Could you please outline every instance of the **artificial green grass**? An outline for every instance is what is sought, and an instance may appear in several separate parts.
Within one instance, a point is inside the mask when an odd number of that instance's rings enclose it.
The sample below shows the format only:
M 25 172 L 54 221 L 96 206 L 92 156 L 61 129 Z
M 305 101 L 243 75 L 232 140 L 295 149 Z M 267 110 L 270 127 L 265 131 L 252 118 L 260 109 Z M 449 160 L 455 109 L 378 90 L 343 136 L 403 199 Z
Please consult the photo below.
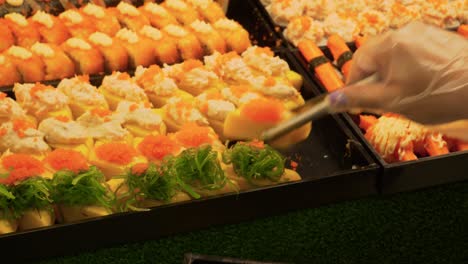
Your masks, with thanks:
M 118 247 L 103 249 L 78 255 L 47 260 L 39 263 L 47 264 L 58 263 L 130 263 L 134 264 L 145 263 L 182 263 L 183 253 L 190 252 L 262 260 L 304 263 L 468 263 L 468 183 L 461 183 L 422 191 L 366 199 L 295 212 L 285 215 L 178 235 L 158 240 L 124 245 Z

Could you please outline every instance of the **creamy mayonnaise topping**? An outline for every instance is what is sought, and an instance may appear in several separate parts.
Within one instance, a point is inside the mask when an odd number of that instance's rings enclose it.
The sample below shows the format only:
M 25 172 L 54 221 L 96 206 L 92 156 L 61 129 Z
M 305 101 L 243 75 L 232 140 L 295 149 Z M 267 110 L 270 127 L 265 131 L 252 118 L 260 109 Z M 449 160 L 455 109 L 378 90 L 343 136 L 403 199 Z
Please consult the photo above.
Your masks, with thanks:
M 315 43 L 319 43 L 324 37 L 324 31 L 322 22 L 316 21 L 311 18 L 307 16 L 300 16 L 292 19 L 286 28 L 283 32 L 286 38 L 296 46 L 297 46 L 300 41 L 305 40 L 310 40 Z
M 147 97 L 143 89 L 138 85 L 131 79 L 123 79 L 119 78 L 122 73 L 116 72 L 111 75 L 105 76 L 102 83 L 100 89 L 105 89 L 111 93 L 123 98 L 126 100 L 136 102 L 141 102 L 148 101 Z
M 120 120 L 111 118 L 104 118 L 93 114 L 89 112 L 86 112 L 76 120 L 79 124 L 85 127 L 87 134 L 91 137 L 95 139 L 120 140 L 125 138 L 130 133 L 122 127 Z
M 67 96 L 57 89 L 48 86 L 41 89 L 35 89 L 36 84 L 20 84 L 16 83 L 13 89 L 17 100 L 19 104 L 23 106 L 23 108 L 29 112 L 36 114 L 49 110 L 60 109 L 67 107 L 69 100 Z
M 12 119 L 17 118 L 24 118 L 26 115 L 26 111 L 23 109 L 21 107 L 16 101 L 9 97 L 4 97 L 6 98 L 0 99 L 0 118 Z
M 107 103 L 103 95 L 97 91 L 97 88 L 88 82 L 83 80 L 78 77 L 63 79 L 56 88 L 69 97 L 70 101 L 81 104 L 88 105 L 100 106 L 107 105 Z
M 184 1 L 178 0 L 166 0 L 165 2 L 168 7 L 172 9 L 174 9 L 178 11 L 183 11 L 187 9 L 188 7 L 188 6 Z
M 136 7 L 132 5 L 122 1 L 117 5 L 117 9 L 118 9 L 120 13 L 131 16 L 139 16 L 140 14 L 140 13 Z
M 31 50 L 35 53 L 41 56 L 46 58 L 50 58 L 54 56 L 55 54 L 54 50 L 49 45 L 44 43 L 37 42 L 31 46 Z
M 179 38 L 184 37 L 189 34 L 188 33 L 183 27 L 177 25 L 170 24 L 172 25 L 166 25 L 168 26 L 164 27 L 164 31 L 168 33 L 170 35 L 174 37 L 179 37 Z
M 203 68 L 195 68 L 191 70 L 182 75 L 181 82 L 182 82 L 187 85 L 194 86 L 192 87 L 207 88 L 212 83 L 219 80 L 218 76 L 213 72 Z
M 137 34 L 133 31 L 126 28 L 122 28 L 116 33 L 116 37 L 129 43 L 134 44 L 138 42 L 139 40 L 139 38 Z
M 179 124 L 183 124 L 191 122 L 195 122 L 200 125 L 207 125 L 209 124 L 207 120 L 195 106 L 193 102 L 182 99 L 178 97 L 173 97 L 168 100 L 168 102 L 165 106 L 167 112 L 170 117 Z
M 66 44 L 72 48 L 74 48 L 84 50 L 89 50 L 92 48 L 90 44 L 84 40 L 79 38 L 69 38 L 66 42 Z
M 212 26 L 204 21 L 196 20 L 190 24 L 190 26 L 194 31 L 205 34 L 208 34 L 214 30 Z
M 141 34 L 144 36 L 145 36 L 154 40 L 158 40 L 162 39 L 162 33 L 157 29 L 153 27 L 146 25 L 141 29 L 140 34 Z
M 104 33 L 100 32 L 95 32 L 89 36 L 89 41 L 94 44 L 96 45 L 100 45 L 106 47 L 107 47 L 111 46 L 113 42 L 111 37 Z
M 72 10 L 68 10 L 66 11 L 61 13 L 59 16 L 61 19 L 64 19 L 68 21 L 73 24 L 78 24 L 82 22 L 83 20 L 83 16 L 82 18 L 81 14 L 76 11 Z
M 82 125 L 75 121 L 70 120 L 65 122 L 52 117 L 44 120 L 39 124 L 38 130 L 44 133 L 45 139 L 48 143 L 57 144 L 77 144 L 84 143 L 88 137 L 86 129 Z
M 259 71 L 268 76 L 275 75 L 273 76 L 285 75 L 290 69 L 288 63 L 277 56 L 272 56 L 265 52 L 261 52 L 261 48 L 256 46 L 252 46 L 242 53 L 242 56 L 246 64 L 258 71 Z
M 51 29 L 54 23 L 51 15 L 43 11 L 37 11 L 32 17 L 32 19 L 33 21 L 43 25 L 48 28 Z
M 237 30 L 241 27 L 240 26 L 236 21 L 232 20 L 226 18 L 222 18 L 215 22 L 214 25 L 215 28 L 223 30 L 227 30 L 232 31 Z
M 7 19 L 17 24 L 18 25 L 23 27 L 28 26 L 28 22 L 26 18 L 22 15 L 18 13 L 10 13 L 3 16 Z
M 104 7 L 103 9 L 102 7 L 89 3 L 83 8 L 83 12 L 88 15 L 93 16 L 97 18 L 103 18 L 105 15 Z
M 119 120 L 124 124 L 135 124 L 142 127 L 149 129 L 154 128 L 158 128 L 163 122 L 161 115 L 157 113 L 152 109 L 145 106 L 145 104 L 126 101 L 121 101 L 116 110 L 116 115 Z
M 0 151 L 3 152 L 8 150 L 15 153 L 42 153 L 46 152 L 51 149 L 44 140 L 44 134 L 41 132 L 33 128 L 27 128 L 20 134 L 15 131 L 13 121 L 9 121 L 11 122 L 6 122 L 0 125 L 0 131 L 2 131 L 0 138 Z
M 14 57 L 21 59 L 26 60 L 32 57 L 33 54 L 31 52 L 24 48 L 19 46 L 12 46 L 7 50 L 7 54 Z

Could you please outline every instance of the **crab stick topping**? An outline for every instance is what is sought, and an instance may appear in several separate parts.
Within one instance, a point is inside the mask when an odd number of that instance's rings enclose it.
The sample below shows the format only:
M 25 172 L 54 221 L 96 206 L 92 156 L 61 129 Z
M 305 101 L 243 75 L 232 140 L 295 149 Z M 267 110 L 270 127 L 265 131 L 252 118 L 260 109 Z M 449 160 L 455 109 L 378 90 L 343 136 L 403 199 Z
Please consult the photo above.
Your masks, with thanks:
M 245 116 L 252 120 L 252 121 L 266 123 L 275 123 L 280 122 L 283 116 L 284 108 L 282 103 L 276 100 L 262 98 L 258 98 L 250 101 L 241 107 L 241 115 Z
M 97 157 L 108 162 L 122 165 L 126 165 L 130 163 L 133 158 L 137 156 L 137 151 L 131 146 L 127 144 L 118 142 L 111 142 L 109 143 L 105 143 L 96 147 L 95 150 Z
M 35 158 L 29 155 L 23 154 L 11 154 L 2 158 L 2 165 L 4 169 L 8 170 L 9 174 L 8 178 L 0 178 L 0 183 L 7 184 L 13 184 L 16 182 L 26 179 L 30 177 L 39 176 L 45 171 L 42 162 Z
M 161 160 L 165 157 L 169 155 L 175 155 L 181 150 L 181 146 L 172 138 L 166 135 L 149 135 L 144 138 L 142 142 L 138 145 L 138 149 L 143 155 L 151 160 Z
M 58 171 L 61 170 L 69 170 L 77 173 L 81 171 L 85 171 L 89 169 L 88 163 L 86 159 L 80 152 L 72 150 L 66 149 L 57 149 L 48 154 L 45 160 L 53 169 Z

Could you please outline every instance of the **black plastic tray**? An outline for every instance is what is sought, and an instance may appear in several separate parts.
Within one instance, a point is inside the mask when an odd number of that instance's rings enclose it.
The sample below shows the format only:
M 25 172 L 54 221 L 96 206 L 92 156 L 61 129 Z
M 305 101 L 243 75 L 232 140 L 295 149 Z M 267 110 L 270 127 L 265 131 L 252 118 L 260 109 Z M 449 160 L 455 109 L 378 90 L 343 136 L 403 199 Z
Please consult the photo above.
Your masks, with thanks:
M 302 181 L 255 189 L 235 194 L 229 194 L 158 207 L 146 212 L 136 212 L 120 213 L 105 217 L 69 224 L 60 224 L 45 228 L 14 233 L 0 236 L 0 244 L 3 259 L 14 258 L 15 262 L 67 254 L 129 242 L 146 240 L 221 224 L 235 223 L 300 209 L 320 206 L 325 204 L 359 198 L 377 194 L 377 177 L 379 167 L 340 118 L 336 116 L 330 116 L 314 123 L 314 127 L 308 140 L 290 149 L 286 154 L 299 164 L 297 169 L 303 178 Z M 303 89 L 305 98 L 318 94 L 316 87 L 306 78 Z M 288 61 L 292 69 L 304 74 L 290 54 L 285 51 L 278 54 Z M 17 254 L 16 249 L 21 248 L 26 254 Z
M 224 257 L 216 256 L 200 255 L 198 254 L 188 253 L 184 255 L 184 263 L 182 264 L 287 264 L 289 263 L 269 262 L 261 262 L 252 260 L 248 260 L 233 258 Z
M 344 113 L 339 115 L 349 127 L 353 133 L 383 168 L 382 172 L 379 177 L 379 191 L 386 194 L 414 190 L 439 185 L 460 181 L 468 180 L 468 174 L 464 173 L 468 168 L 468 151 L 454 152 L 444 155 L 432 157 L 424 157 L 414 161 L 406 162 L 388 163 L 384 161 L 371 144 L 367 141 L 358 125 L 358 116 Z M 308 76 L 316 86 L 320 87 L 320 92 L 324 93 L 327 91 L 313 73 L 307 70 Z M 307 69 L 306 62 L 300 53 L 296 50 L 292 53 L 304 70 Z M 327 57 L 331 59 L 330 53 L 326 47 L 320 47 Z

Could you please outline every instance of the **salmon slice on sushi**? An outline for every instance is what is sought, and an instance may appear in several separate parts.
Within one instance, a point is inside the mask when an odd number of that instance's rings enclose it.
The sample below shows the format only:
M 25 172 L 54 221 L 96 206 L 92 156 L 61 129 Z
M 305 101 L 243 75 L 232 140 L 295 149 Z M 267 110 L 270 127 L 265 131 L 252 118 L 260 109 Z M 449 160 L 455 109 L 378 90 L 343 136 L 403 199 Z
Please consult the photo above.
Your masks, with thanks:
M 15 64 L 6 56 L 0 54 L 0 86 L 4 86 L 11 85 L 22 80 L 22 78 Z
M 44 80 L 57 80 L 73 76 L 75 73 L 75 66 L 73 62 L 57 45 L 51 44 L 41 43 L 37 42 L 31 47 L 31 51 L 36 55 L 41 58 L 44 63 L 45 67 L 45 75 Z
M 206 21 L 210 23 L 214 23 L 219 20 L 225 18 L 226 18 L 225 14 L 220 4 L 212 0 L 186 0 L 186 2 L 190 3 L 199 13 L 203 18 Z
M 128 66 L 128 57 L 127 50 L 119 43 L 115 41 L 109 36 L 104 33 L 100 32 L 94 32 L 88 39 L 90 44 L 92 44 L 94 48 L 99 50 L 102 54 L 104 58 L 105 67 L 105 71 L 109 73 L 116 71 L 123 71 L 127 70 Z
M 195 35 L 200 41 L 203 47 L 206 54 L 212 54 L 216 52 L 222 53 L 226 53 L 226 44 L 222 36 L 209 24 L 203 21 L 197 20 L 192 22 L 189 27 Z
M 13 45 L 15 45 L 15 39 L 13 34 L 10 29 L 7 25 L 4 19 L 0 19 L 0 52 L 2 52 L 6 50 Z
M 88 19 L 81 14 L 78 10 L 70 9 L 61 13 L 59 16 L 60 19 L 67 28 L 70 33 L 73 37 L 82 38 L 86 39 L 90 35 L 96 31 L 97 31 L 96 25 L 94 24 L 92 20 Z
M 74 37 L 66 41 L 60 46 L 63 50 L 71 59 L 75 65 L 75 70 L 77 74 L 98 74 L 104 72 L 104 58 L 102 54 L 98 49 L 94 49 L 90 43 L 83 39 Z
M 234 51 L 240 54 L 240 53 L 244 52 L 247 48 L 251 46 L 251 42 L 249 37 L 249 33 L 238 23 L 232 20 L 225 18 L 217 21 L 213 24 L 214 27 L 218 32 L 224 39 L 226 43 L 227 47 L 229 51 Z
M 71 37 L 71 35 L 67 28 L 62 21 L 58 18 L 42 11 L 37 11 L 33 16 L 29 18 L 30 23 L 32 23 L 37 28 L 43 42 L 59 45 L 69 38 Z
M 176 18 L 162 6 L 157 4 L 157 3 L 148 2 L 143 5 L 144 6 L 139 7 L 139 11 L 146 17 L 149 19 L 151 25 L 156 28 L 161 29 L 168 25 L 173 24 L 178 24 L 178 22 Z
M 9 60 L 15 65 L 17 70 L 21 77 L 21 82 L 34 82 L 41 81 L 45 79 L 45 65 L 41 58 L 29 50 L 25 48 L 18 46 L 12 46 L 4 53 Z
M 200 42 L 194 34 L 182 27 L 177 25 L 172 24 L 163 28 L 163 30 L 177 45 L 177 47 L 183 60 L 194 59 L 201 59 L 203 55 L 203 49 Z
M 108 35 L 112 37 L 121 29 L 118 19 L 113 15 L 112 11 L 100 6 L 94 4 L 88 3 L 80 9 L 80 12 L 84 18 L 90 21 L 95 25 L 97 31 Z
M 134 69 L 138 66 L 142 66 L 146 67 L 156 63 L 155 48 L 152 41 L 146 38 L 139 37 L 137 33 L 129 29 L 123 28 L 116 35 L 114 39 L 117 43 L 121 44 L 126 50 L 128 55 L 129 63 L 130 68 Z
M 4 16 L 4 21 L 14 35 L 16 45 L 24 47 L 29 47 L 35 43 L 41 40 L 40 34 L 35 25 L 31 23 L 22 15 L 18 13 L 11 13 Z
M 167 36 L 167 34 L 161 31 L 156 28 L 149 26 L 144 26 L 139 32 L 139 36 L 144 39 L 146 39 L 152 42 L 154 49 L 154 53 L 157 61 L 160 65 L 167 64 L 173 64 L 178 62 L 181 60 L 180 57 L 179 52 L 177 48 L 177 43 L 171 38 Z
M 166 0 L 160 5 L 162 6 L 168 10 L 179 22 L 180 23 L 184 25 L 188 25 L 196 20 L 202 19 L 198 12 L 195 9 L 195 8 L 188 3 L 181 0 Z
M 129 29 L 133 31 L 139 31 L 142 27 L 146 25 L 150 25 L 149 19 L 140 12 L 136 7 L 132 5 L 122 1 L 114 8 L 109 8 L 114 16 L 115 15 L 122 26 Z

